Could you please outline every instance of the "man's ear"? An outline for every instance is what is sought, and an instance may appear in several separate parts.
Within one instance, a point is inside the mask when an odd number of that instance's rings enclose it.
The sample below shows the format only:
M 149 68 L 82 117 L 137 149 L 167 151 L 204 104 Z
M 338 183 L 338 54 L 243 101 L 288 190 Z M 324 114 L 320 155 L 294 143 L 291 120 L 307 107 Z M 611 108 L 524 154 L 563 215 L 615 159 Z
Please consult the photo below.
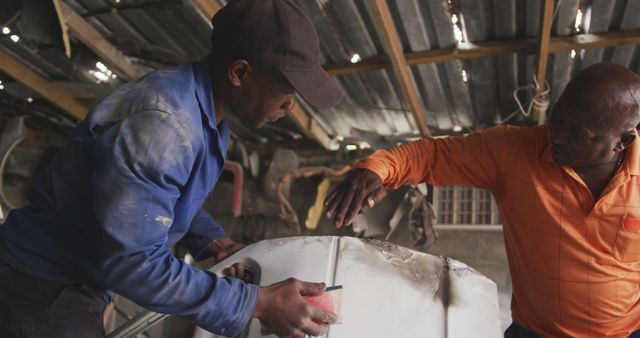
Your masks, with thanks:
M 232 62 L 228 69 L 228 77 L 231 85 L 235 87 L 240 87 L 246 79 L 251 67 L 247 60 L 239 59 Z
M 627 148 L 635 139 L 637 134 L 636 134 L 635 130 L 629 130 L 622 135 L 614 150 L 618 152 L 620 152 Z

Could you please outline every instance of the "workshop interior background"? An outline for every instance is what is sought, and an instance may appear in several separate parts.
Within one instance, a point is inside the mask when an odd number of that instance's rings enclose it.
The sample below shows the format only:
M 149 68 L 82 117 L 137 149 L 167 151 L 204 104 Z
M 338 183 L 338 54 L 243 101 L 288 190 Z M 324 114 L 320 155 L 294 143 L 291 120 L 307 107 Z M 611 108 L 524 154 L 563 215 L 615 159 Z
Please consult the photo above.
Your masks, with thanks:
M 335 109 L 315 110 L 300 100 L 287 117 L 256 132 L 231 119 L 232 138 L 227 169 L 204 206 L 235 240 L 249 243 L 269 238 L 302 235 L 340 235 L 384 239 L 413 249 L 460 259 L 498 284 L 503 328 L 510 323 L 509 307 L 511 287 L 499 214 L 490 192 L 466 187 L 413 187 L 392 191 L 382 205 L 359 216 L 354 227 L 337 230 L 321 215 L 321 202 L 349 166 L 376 149 L 388 148 L 424 136 L 462 135 L 500 124 L 535 125 L 544 120 L 544 111 L 551 108 L 573 73 L 600 61 L 619 63 L 636 72 L 640 69 L 640 0 L 296 0 L 312 20 L 319 34 L 323 64 L 345 90 L 345 97 Z M 11 209 L 25 205 L 28 184 L 55 153 L 74 126 L 96 102 L 122 84 L 152 71 L 204 58 L 209 52 L 210 17 L 227 1 L 203 0 L 57 0 L 45 2 L 34 0 L 3 0 L 0 4 L 0 202 L 3 219 Z M 151 337 L 193 330 L 189 324 L 173 319 L 143 334 Z M 111 321 L 112 328 L 141 309 L 120 299 Z M 545 15 L 544 8 L 549 3 L 555 6 L 551 16 Z M 552 27 L 544 37 L 545 23 Z

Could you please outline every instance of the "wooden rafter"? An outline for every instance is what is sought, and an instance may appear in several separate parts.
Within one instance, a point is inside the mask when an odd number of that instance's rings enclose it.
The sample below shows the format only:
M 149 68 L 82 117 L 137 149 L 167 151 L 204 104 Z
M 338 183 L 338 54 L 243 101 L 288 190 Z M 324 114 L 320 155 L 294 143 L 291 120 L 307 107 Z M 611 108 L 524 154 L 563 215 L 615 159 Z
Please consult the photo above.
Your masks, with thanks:
M 623 31 L 593 34 L 581 34 L 572 36 L 560 37 L 556 37 L 552 38 L 549 48 L 550 53 L 566 52 L 571 50 L 607 48 L 632 44 L 640 44 L 640 30 L 629 30 Z
M 108 41 L 90 24 L 70 7 L 62 1 L 56 2 L 60 7 L 60 16 L 62 21 L 75 36 L 85 45 L 100 57 L 104 62 L 118 71 L 128 79 L 131 80 L 139 78 L 145 73 L 143 69 L 132 62 L 130 58 L 123 53 Z
M 550 39 L 551 41 L 551 31 L 554 15 L 554 6 L 555 0 L 544 0 L 541 16 L 540 32 L 538 41 L 537 56 L 538 62 L 537 67 L 536 78 L 537 82 L 536 95 L 541 94 L 546 88 L 546 75 L 548 62 Z M 543 124 L 546 119 L 546 110 L 542 109 L 536 112 L 539 114 L 536 117 L 538 124 Z
M 215 0 L 192 0 L 193 3 L 200 12 L 209 20 L 210 20 L 221 7 Z
M 84 118 L 88 110 L 88 108 L 64 91 L 58 88 L 42 77 L 33 71 L 26 65 L 4 51 L 0 49 L 0 69 L 11 77 L 27 86 L 69 114 L 74 118 L 79 120 Z
M 313 117 L 306 112 L 298 101 L 293 108 L 286 115 L 294 121 L 296 125 L 303 133 L 307 138 L 314 139 L 326 149 L 329 150 L 337 150 L 336 144 L 333 140 Z
M 113 91 L 113 89 L 110 85 L 103 83 L 100 84 L 96 83 L 57 81 L 51 81 L 50 84 L 59 89 L 65 92 L 70 96 L 76 99 L 89 100 L 97 100 L 107 95 Z M 35 99 L 38 98 L 43 98 L 38 94 L 34 94 L 31 89 L 18 82 L 13 83 L 3 83 L 5 90 L 18 98 L 24 98 L 31 97 Z
M 454 48 L 434 49 L 425 51 L 405 53 L 407 64 L 415 65 L 457 60 L 466 60 L 517 52 L 536 53 L 538 41 L 537 39 L 522 39 L 518 40 L 510 40 L 478 42 L 467 48 Z M 573 50 L 606 48 L 632 44 L 640 44 L 640 29 L 623 31 L 589 34 L 581 34 L 572 36 L 552 37 L 549 44 L 548 53 L 554 53 L 565 52 Z M 375 57 L 364 60 L 356 64 L 346 63 L 324 64 L 325 71 L 333 75 L 343 75 L 392 67 L 389 57 Z
M 410 107 L 415 120 L 422 136 L 430 136 L 430 132 L 426 120 L 426 114 L 412 76 L 410 72 L 400 40 L 391 16 L 389 10 L 386 0 L 370 0 L 372 11 L 387 52 L 395 73 L 398 78 L 403 93 Z

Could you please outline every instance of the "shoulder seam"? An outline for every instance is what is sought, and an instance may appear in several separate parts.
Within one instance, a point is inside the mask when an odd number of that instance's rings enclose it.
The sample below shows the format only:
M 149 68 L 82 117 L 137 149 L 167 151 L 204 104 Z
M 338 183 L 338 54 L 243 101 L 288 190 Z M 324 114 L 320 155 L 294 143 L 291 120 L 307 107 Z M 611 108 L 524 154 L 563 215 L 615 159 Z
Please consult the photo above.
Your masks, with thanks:
M 181 131 L 180 136 L 184 138 L 184 135 L 189 135 L 186 131 L 186 129 L 180 120 L 173 114 L 172 113 L 165 110 L 154 108 L 146 108 L 138 111 L 134 113 L 129 115 L 130 116 L 145 112 L 157 112 L 164 113 L 171 117 L 171 118 Z M 195 154 L 195 149 L 193 149 L 193 142 L 188 142 L 191 146 L 192 150 Z M 183 141 L 187 141 L 186 139 Z

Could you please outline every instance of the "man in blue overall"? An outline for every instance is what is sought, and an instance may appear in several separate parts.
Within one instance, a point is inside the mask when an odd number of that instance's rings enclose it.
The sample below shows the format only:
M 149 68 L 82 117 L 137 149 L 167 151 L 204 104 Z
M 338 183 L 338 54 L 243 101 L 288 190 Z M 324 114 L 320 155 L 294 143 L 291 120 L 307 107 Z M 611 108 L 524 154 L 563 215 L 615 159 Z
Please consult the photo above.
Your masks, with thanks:
M 153 311 L 178 315 L 212 332 L 226 336 L 236 336 L 254 316 L 279 336 L 294 337 L 323 334 L 325 327 L 316 322 L 334 323 L 336 316 L 305 303 L 303 296 L 323 292 L 325 284 L 288 280 L 264 288 L 191 267 L 173 256 L 169 248 L 181 239 L 196 259 L 227 256 L 242 247 L 226 238 L 223 230 L 201 207 L 221 174 L 230 133 L 224 116 L 234 116 L 251 128 L 282 118 L 294 106 L 296 92 L 315 107 L 329 107 L 338 103 L 343 92 L 321 67 L 319 59 L 319 42 L 311 22 L 292 0 L 233 0 L 213 18 L 212 53 L 204 60 L 169 70 L 156 71 L 135 82 L 125 84 L 100 102 L 77 127 L 55 158 L 35 181 L 31 190 L 29 206 L 12 211 L 0 229 L 0 337 L 103 337 L 104 333 L 101 318 L 111 290 Z

